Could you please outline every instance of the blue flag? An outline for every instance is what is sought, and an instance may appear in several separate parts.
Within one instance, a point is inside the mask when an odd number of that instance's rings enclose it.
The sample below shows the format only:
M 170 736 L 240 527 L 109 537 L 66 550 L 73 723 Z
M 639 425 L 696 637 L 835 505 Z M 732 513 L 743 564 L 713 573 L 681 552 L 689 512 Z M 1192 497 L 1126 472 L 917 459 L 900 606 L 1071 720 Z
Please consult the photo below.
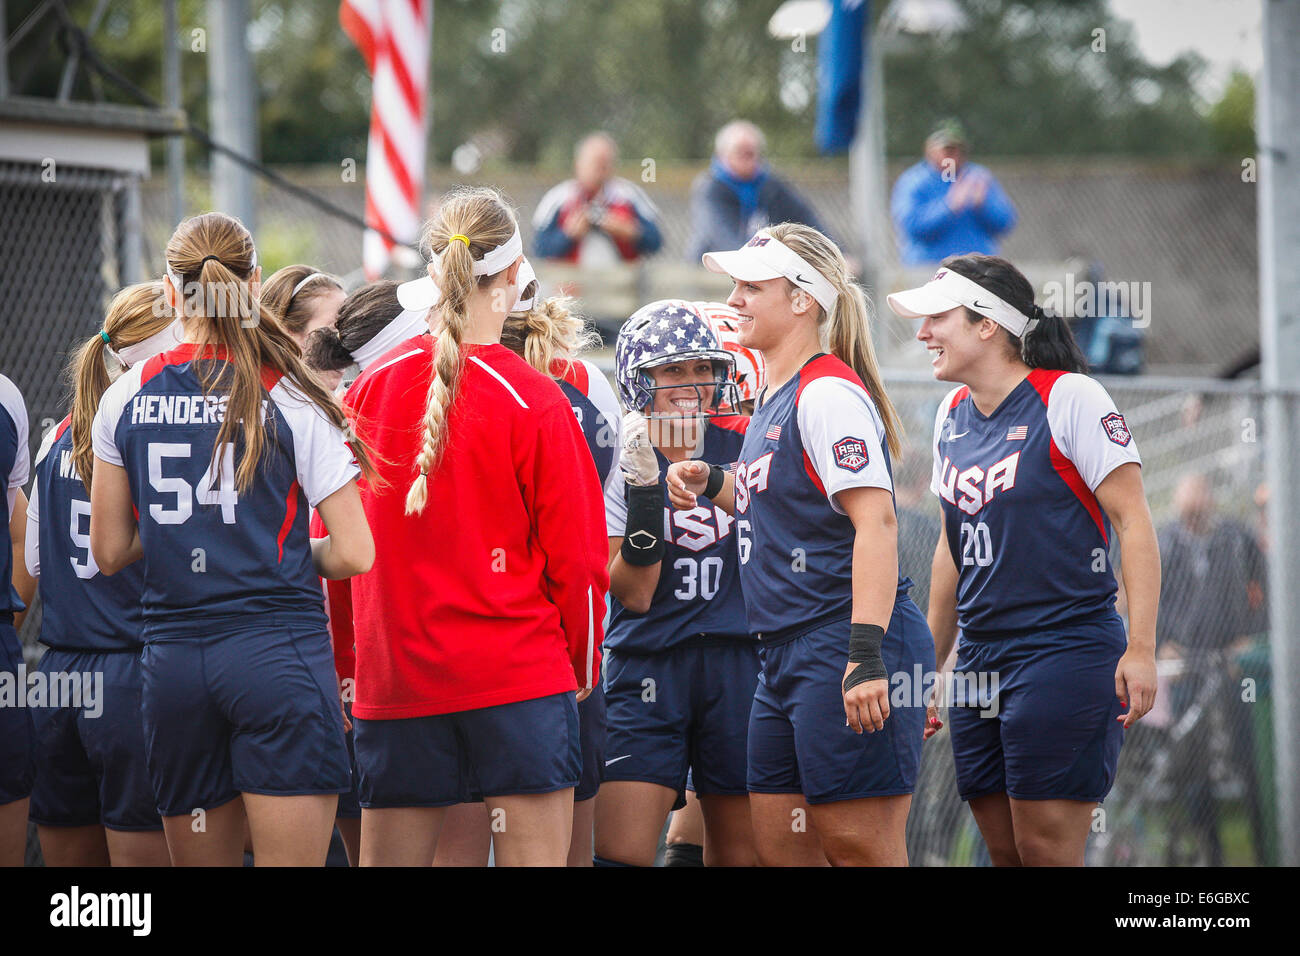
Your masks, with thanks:
M 861 97 L 863 93 L 861 81 L 865 55 L 865 34 L 870 18 L 870 0 L 832 0 L 832 14 L 826 29 L 819 38 L 818 55 L 818 105 L 815 134 L 816 145 L 822 153 L 840 153 L 848 150 L 856 134 Z

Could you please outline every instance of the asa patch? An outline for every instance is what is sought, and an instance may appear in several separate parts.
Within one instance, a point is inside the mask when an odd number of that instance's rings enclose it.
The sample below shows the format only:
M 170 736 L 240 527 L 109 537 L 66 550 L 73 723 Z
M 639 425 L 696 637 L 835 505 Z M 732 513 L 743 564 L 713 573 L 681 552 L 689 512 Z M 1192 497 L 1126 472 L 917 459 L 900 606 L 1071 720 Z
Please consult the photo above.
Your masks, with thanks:
M 836 465 L 841 468 L 853 472 L 859 472 L 867 465 L 869 460 L 866 443 L 861 439 L 853 437 L 846 437 L 835 443 L 833 449 Z
M 1127 447 L 1131 441 L 1131 434 L 1122 415 L 1116 411 L 1102 417 L 1101 422 L 1106 430 L 1108 439 L 1118 445 Z

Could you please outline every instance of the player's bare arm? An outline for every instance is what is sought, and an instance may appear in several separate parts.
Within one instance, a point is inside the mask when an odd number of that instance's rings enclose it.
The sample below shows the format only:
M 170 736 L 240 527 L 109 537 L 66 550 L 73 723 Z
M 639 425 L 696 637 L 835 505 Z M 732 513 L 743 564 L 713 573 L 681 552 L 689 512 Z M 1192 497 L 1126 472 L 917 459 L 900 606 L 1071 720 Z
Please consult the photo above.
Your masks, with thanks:
M 871 625 L 887 631 L 892 615 L 897 587 L 897 522 L 890 491 L 869 486 L 843 489 L 837 496 L 838 503 L 853 523 L 855 532 L 852 566 L 852 624 Z M 844 708 L 849 725 L 858 733 L 881 730 L 890 712 L 888 698 L 889 681 L 885 678 L 871 680 L 851 686 L 844 694 Z M 846 680 L 857 668 L 859 663 L 851 661 L 846 665 Z
M 928 622 L 935 644 L 937 670 L 942 674 L 948 670 L 947 666 L 957 635 L 957 609 L 956 594 L 958 582 L 958 570 L 953 561 L 946 537 L 946 526 L 940 522 L 940 529 L 931 568 L 931 584 L 928 614 Z M 927 705 L 927 718 L 924 736 L 927 740 L 943 727 L 936 702 Z M 935 693 L 944 685 L 940 682 L 936 684 Z
M 25 548 L 27 529 L 27 497 L 21 488 L 17 488 L 11 510 L 10 533 L 12 548 L 12 584 L 24 604 L 30 607 L 36 588 L 36 580 L 27 570 L 25 558 Z M 23 611 L 14 615 L 14 628 L 21 628 L 27 612 Z
M 1097 487 L 1095 495 L 1111 523 L 1120 545 L 1121 567 L 1129 608 L 1128 648 L 1117 665 L 1115 680 L 1117 696 L 1129 706 L 1123 718 L 1124 727 L 1130 727 L 1149 711 L 1154 703 L 1156 691 L 1155 655 L 1155 631 L 1161 579 L 1161 568 L 1158 544 L 1143 487 L 1140 465 L 1130 462 L 1115 468 Z
M 91 549 L 100 572 L 111 575 L 143 557 L 138 525 L 134 517 L 128 475 L 123 467 L 105 461 L 96 456 L 91 492 L 91 512 L 90 531 Z
M 365 573 L 372 567 L 375 556 L 374 541 L 365 515 L 356 481 L 350 481 L 318 504 L 317 509 L 329 533 L 326 537 L 311 540 L 313 564 L 318 575 L 329 580 L 337 580 Z

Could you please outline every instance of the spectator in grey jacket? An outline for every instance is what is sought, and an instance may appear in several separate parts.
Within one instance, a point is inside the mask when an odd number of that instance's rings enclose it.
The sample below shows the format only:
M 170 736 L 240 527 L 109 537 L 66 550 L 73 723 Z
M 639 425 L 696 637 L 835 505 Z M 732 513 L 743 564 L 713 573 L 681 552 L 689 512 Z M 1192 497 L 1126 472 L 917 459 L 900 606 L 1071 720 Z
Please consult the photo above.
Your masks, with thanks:
M 737 119 L 718 131 L 711 167 L 694 181 L 691 197 L 692 236 L 688 244 L 687 259 L 698 264 L 702 254 L 710 250 L 739 248 L 759 229 L 766 225 L 787 221 L 801 222 L 830 235 L 810 205 L 783 180 L 772 172 L 763 160 L 765 142 L 762 132 L 752 123 Z

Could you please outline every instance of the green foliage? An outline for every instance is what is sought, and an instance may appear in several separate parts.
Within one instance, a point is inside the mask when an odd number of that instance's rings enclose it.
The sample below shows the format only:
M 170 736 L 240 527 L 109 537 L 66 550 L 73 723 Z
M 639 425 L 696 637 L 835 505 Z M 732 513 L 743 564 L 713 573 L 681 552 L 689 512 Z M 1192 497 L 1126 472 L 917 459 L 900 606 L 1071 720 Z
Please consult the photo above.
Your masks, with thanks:
M 621 142 L 625 161 L 648 156 L 664 161 L 707 158 L 718 126 L 740 115 L 764 128 L 772 154 L 786 158 L 812 157 L 817 41 L 812 37 L 803 45 L 769 37 L 765 24 L 782 0 L 435 0 L 431 160 L 442 165 L 462 142 L 475 141 L 488 159 L 566 168 L 574 141 L 590 129 L 606 128 Z M 961 116 L 980 155 L 1144 154 L 1186 156 L 1251 152 L 1249 79 L 1236 79 L 1208 117 L 1192 86 L 1204 64 L 1192 55 L 1160 68 L 1144 62 L 1126 25 L 1111 16 L 1107 0 L 963 0 L 969 28 L 944 38 L 897 35 L 883 39 L 888 149 L 893 156 L 915 156 L 936 118 Z M 262 159 L 272 163 L 337 165 L 344 157 L 364 160 L 371 90 L 361 57 L 338 25 L 338 0 L 253 0 L 248 36 L 257 72 Z M 162 13 L 155 0 L 113 0 L 91 40 L 109 62 L 152 95 L 162 99 Z M 16 92 L 54 96 L 62 69 L 62 32 L 48 19 L 10 53 Z M 179 0 L 184 106 L 198 123 L 207 126 L 207 53 L 193 51 L 194 30 L 205 28 L 205 0 Z M 73 97 L 131 102 L 124 93 L 81 72 Z M 7 14 L 11 32 L 38 6 L 38 0 L 9 0 Z M 75 22 L 87 26 L 96 0 L 66 0 Z M 1096 51 L 1096 29 L 1105 30 L 1105 52 Z M 874 0 L 878 19 L 889 4 Z
M 1234 71 L 1221 97 L 1210 109 L 1208 119 L 1212 141 L 1217 152 L 1221 154 L 1236 157 L 1254 156 L 1256 148 L 1254 125 L 1255 113 L 1255 94 L 1254 85 L 1249 75 L 1239 71 Z

